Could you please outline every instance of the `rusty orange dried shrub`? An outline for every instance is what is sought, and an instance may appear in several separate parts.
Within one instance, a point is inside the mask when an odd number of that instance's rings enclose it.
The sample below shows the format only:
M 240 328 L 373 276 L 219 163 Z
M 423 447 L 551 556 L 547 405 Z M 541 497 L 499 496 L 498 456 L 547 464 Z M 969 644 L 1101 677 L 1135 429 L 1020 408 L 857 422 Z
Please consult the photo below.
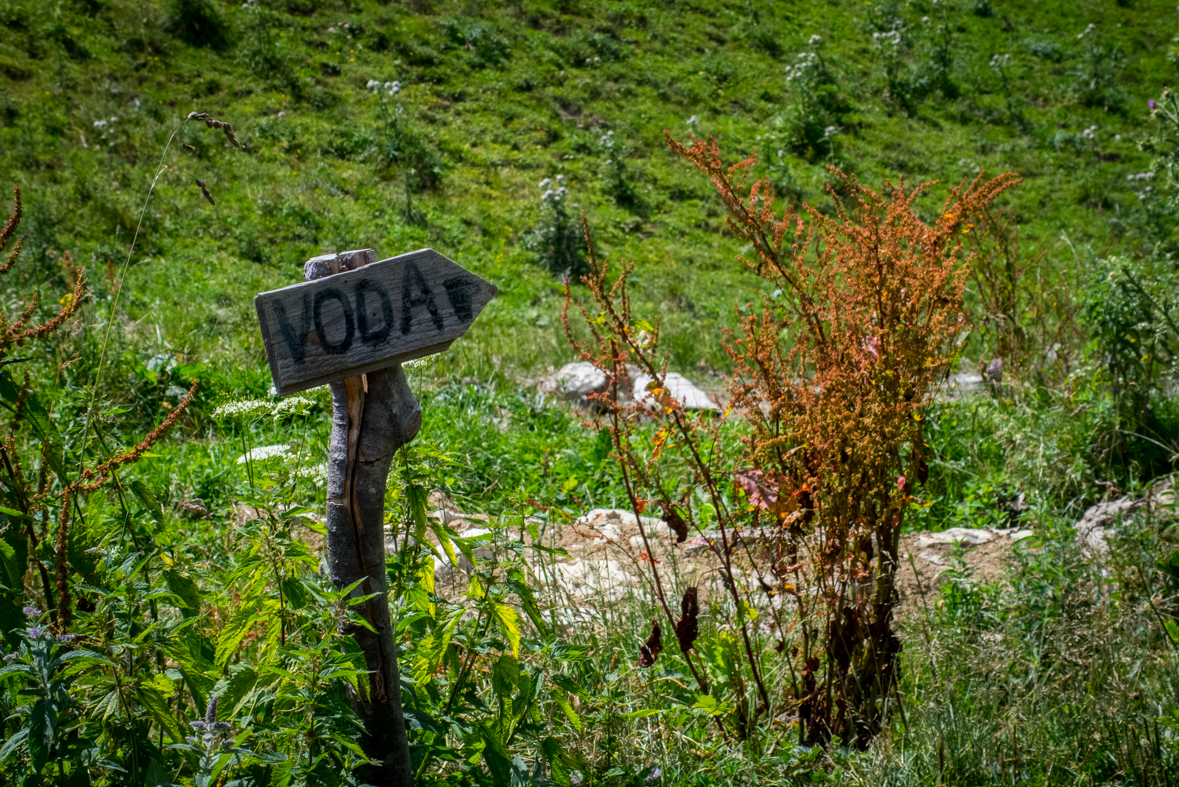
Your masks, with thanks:
M 4 367 L 31 359 L 10 357 L 13 350 L 57 332 L 80 311 L 86 296 L 84 270 L 74 266 L 68 252 L 62 264 L 71 280 L 71 293 L 62 299 L 63 309 L 41 324 L 30 324 L 38 303 L 38 294 L 33 292 L 20 316 L 11 321 L 0 313 L 0 405 L 11 413 L 6 436 L 0 437 L 0 505 L 17 513 L 24 532 L 12 539 L 28 540 L 28 559 L 37 572 L 46 608 L 59 629 L 68 626 L 72 618 L 70 547 L 70 526 L 74 515 L 81 512 L 79 497 L 96 491 L 123 467 L 134 463 L 167 433 L 190 402 L 197 386 L 195 382 L 179 405 L 139 445 L 87 465 L 75 466 L 76 478 L 70 475 L 61 438 L 52 419 L 52 405 L 47 405 L 38 398 L 28 372 L 20 382 Z M 19 187 L 13 186 L 14 206 L 10 219 L 0 231 L 0 253 L 19 229 L 23 206 Z M 47 551 L 41 545 L 52 537 L 55 543 L 54 550 L 56 581 L 52 583 L 42 555 Z M 17 238 L 5 263 L 0 266 L 0 278 L 12 270 L 21 252 L 21 240 Z M 36 457 L 20 456 L 33 444 L 37 444 Z M 56 518 L 56 533 L 48 532 L 49 522 Z M 19 521 L 9 516 L 8 527 Z
M 774 214 L 775 192 L 768 181 L 746 182 L 754 158 L 726 168 L 714 140 L 683 145 L 668 137 L 670 150 L 709 175 L 728 211 L 727 225 L 752 251 L 741 261 L 778 291 L 739 310 L 739 326 L 726 345 L 735 369 L 727 383 L 732 404 L 723 418 L 690 413 L 666 391 L 666 356 L 659 351 L 659 326 L 633 317 L 626 287 L 634 263 L 624 263 L 616 278 L 590 247 L 591 273 L 583 278 L 594 306 L 577 303 L 592 338 L 578 342 L 568 316 L 574 295 L 568 289 L 564 323 L 578 353 L 607 374 L 608 390 L 598 398 L 600 425 L 608 430 L 636 516 L 653 504 L 676 530 L 717 529 L 712 544 L 725 579 L 728 618 L 720 624 L 744 650 L 740 675 L 723 675 L 734 709 L 731 729 L 744 738 L 761 719 L 797 722 L 799 743 L 867 746 L 899 699 L 896 682 L 901 644 L 894 632 L 899 534 L 915 485 L 924 481 L 923 412 L 967 328 L 962 305 L 967 256 L 964 241 L 977 215 L 1019 179 L 1011 173 L 954 187 L 933 222 L 921 220 L 914 203 L 930 187 L 885 183 L 880 194 L 835 169 L 840 195 L 834 217 L 807 206 Z M 723 683 L 689 649 L 684 655 L 702 693 Z M 648 566 L 667 628 L 678 628 L 657 564 Z M 771 650 L 782 654 L 784 679 L 775 684 L 768 678 Z M 633 390 L 639 373 L 650 379 L 646 392 Z M 658 422 L 654 429 L 641 427 L 644 418 Z

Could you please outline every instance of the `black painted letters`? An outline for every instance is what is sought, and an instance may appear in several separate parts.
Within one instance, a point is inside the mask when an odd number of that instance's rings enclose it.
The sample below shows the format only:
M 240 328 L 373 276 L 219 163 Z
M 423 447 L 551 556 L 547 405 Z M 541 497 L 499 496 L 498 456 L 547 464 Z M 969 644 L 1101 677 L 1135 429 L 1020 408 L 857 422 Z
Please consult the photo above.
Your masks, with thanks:
M 400 331 L 403 336 L 410 333 L 414 309 L 424 305 L 432 317 L 436 330 L 442 331 L 444 325 L 444 321 L 436 305 L 433 294 L 416 264 L 409 262 L 405 267 L 403 275 L 402 292 L 402 312 L 400 322 Z M 416 297 L 414 291 L 416 287 L 417 291 Z
M 313 312 L 315 327 L 320 344 L 323 350 L 330 355 L 337 355 L 346 353 L 352 345 L 355 331 L 355 327 L 352 309 L 346 297 L 339 289 L 334 288 L 322 289 L 315 294 Z M 324 302 L 334 299 L 342 306 L 345 323 L 345 336 L 341 341 L 335 344 L 330 344 L 327 339 L 325 326 L 322 321 L 321 309 Z
M 363 280 L 357 283 L 354 293 L 357 317 L 359 337 L 363 344 L 377 344 L 385 340 L 390 334 L 393 324 L 393 312 L 389 297 L 384 287 L 378 283 L 368 280 Z M 368 317 L 365 299 L 366 292 L 375 294 L 379 300 L 381 308 L 382 321 L 380 329 L 370 330 L 368 324 Z
M 273 303 L 274 312 L 284 339 L 290 349 L 291 355 L 297 364 L 303 364 L 305 357 L 307 342 L 307 336 L 312 324 L 312 309 L 308 295 L 304 293 L 302 301 L 301 327 L 297 333 L 291 324 L 281 300 L 275 299 Z

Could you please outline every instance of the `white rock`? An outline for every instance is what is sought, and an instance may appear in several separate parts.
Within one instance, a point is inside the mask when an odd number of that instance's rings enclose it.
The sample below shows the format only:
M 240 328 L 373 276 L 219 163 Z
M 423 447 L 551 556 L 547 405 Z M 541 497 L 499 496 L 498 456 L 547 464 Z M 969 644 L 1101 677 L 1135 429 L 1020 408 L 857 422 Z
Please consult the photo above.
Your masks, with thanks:
M 666 394 L 678 401 L 683 408 L 689 410 L 695 410 L 718 411 L 719 407 L 708 394 L 680 374 L 672 372 L 667 374 L 664 380 Z M 654 380 L 646 374 L 638 374 L 633 377 L 635 397 L 636 401 L 647 406 L 653 406 L 657 403 L 648 388 Z
M 925 547 L 934 544 L 952 544 L 962 541 L 975 545 L 986 543 L 995 538 L 994 534 L 985 529 L 965 528 L 951 528 L 941 532 L 919 534 L 917 543 L 919 547 Z
M 554 374 L 542 381 L 538 387 L 543 391 L 560 395 L 568 399 L 583 401 L 591 394 L 605 391 L 607 382 L 605 374 L 590 362 L 573 362 L 565 365 Z

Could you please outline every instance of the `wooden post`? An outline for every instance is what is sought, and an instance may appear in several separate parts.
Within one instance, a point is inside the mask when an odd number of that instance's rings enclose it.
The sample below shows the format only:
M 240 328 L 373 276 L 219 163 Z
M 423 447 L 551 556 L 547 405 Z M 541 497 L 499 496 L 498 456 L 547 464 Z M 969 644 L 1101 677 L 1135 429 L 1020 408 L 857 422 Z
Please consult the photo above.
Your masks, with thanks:
M 327 491 L 327 554 L 330 577 L 337 589 L 361 582 L 350 597 L 373 596 L 352 606 L 373 629 L 344 624 L 340 633 L 351 635 L 364 653 L 369 678 L 350 699 L 365 727 L 360 746 L 377 765 L 362 777 L 377 787 L 412 787 L 412 772 L 388 600 L 384 542 L 384 502 L 388 472 L 397 450 L 417 436 L 423 415 L 408 385 L 400 363 L 443 351 L 465 333 L 498 289 L 432 249 L 421 249 L 378 262 L 371 248 L 315 257 L 305 264 L 305 282 L 259 294 L 254 301 L 276 391 L 283 395 L 329 383 L 334 403 Z
M 384 503 L 388 473 L 396 451 L 415 437 L 421 425 L 421 408 L 409 387 L 400 364 L 332 382 L 333 418 L 328 468 L 327 511 L 327 553 L 331 580 L 338 589 L 364 579 L 352 596 L 376 594 L 358 609 L 375 631 L 356 625 L 342 624 L 341 632 L 352 636 L 362 650 L 369 673 L 367 684 L 350 699 L 365 728 L 360 747 L 378 764 L 363 778 L 377 787 L 412 787 L 413 775 L 401 697 L 394 635 L 389 613 L 384 543 Z M 314 258 L 305 265 L 305 279 L 312 280 L 354 269 L 375 261 L 373 249 Z

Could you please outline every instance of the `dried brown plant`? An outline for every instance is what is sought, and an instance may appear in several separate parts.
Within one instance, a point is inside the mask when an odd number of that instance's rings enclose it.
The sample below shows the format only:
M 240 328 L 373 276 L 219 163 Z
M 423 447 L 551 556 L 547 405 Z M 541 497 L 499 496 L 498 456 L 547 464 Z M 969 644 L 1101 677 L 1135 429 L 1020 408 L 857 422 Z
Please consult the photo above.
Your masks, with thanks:
M 69 626 L 72 616 L 69 563 L 68 559 L 70 523 L 78 510 L 78 497 L 95 491 L 110 480 L 119 468 L 134 463 L 166 434 L 189 404 L 195 392 L 195 382 L 179 405 L 139 444 L 91 467 L 82 467 L 72 479 L 62 458 L 60 441 L 51 418 L 51 410 L 37 398 L 30 375 L 26 372 L 19 386 L 8 371 L 0 365 L 0 402 L 11 414 L 7 436 L 0 443 L 0 499 L 5 507 L 19 512 L 30 546 L 30 560 L 34 562 L 47 607 L 53 610 L 57 627 Z M 58 313 L 40 324 L 30 325 L 39 300 L 34 292 L 27 306 L 13 322 L 0 314 L 0 362 L 26 360 L 9 358 L 11 351 L 31 340 L 42 339 L 54 333 L 82 308 L 86 294 L 84 270 L 74 266 L 69 254 L 63 255 L 63 268 L 72 279 L 71 291 L 62 301 L 64 305 Z M 39 546 L 48 538 L 47 524 L 55 518 L 57 523 L 54 554 L 56 561 L 56 604 L 48 569 L 39 556 Z M 19 228 L 23 207 L 19 188 L 14 185 L 14 209 L 10 219 L 0 232 L 0 252 Z M 27 452 L 30 440 L 37 445 L 35 482 L 21 459 L 22 448 Z M 11 271 L 21 250 L 18 238 L 5 264 L 0 269 L 0 276 Z
M 715 527 L 720 536 L 712 541 L 729 599 L 725 623 L 744 651 L 744 677 L 729 675 L 737 735 L 746 737 L 762 717 L 796 721 L 799 743 L 867 746 L 899 699 L 896 682 L 901 644 L 893 629 L 900 529 L 915 486 L 925 475 L 922 411 L 946 373 L 963 329 L 964 242 L 970 221 L 1019 178 L 1009 174 L 952 188 L 937 218 L 927 224 L 914 205 L 931 184 L 913 188 L 885 182 L 882 195 L 833 168 L 839 187 L 834 217 L 807 206 L 774 214 L 775 191 L 767 180 L 746 183 L 753 158 L 725 167 L 714 140 L 683 145 L 668 137 L 670 150 L 709 175 L 728 211 L 727 227 L 752 250 L 743 262 L 777 292 L 738 309 L 738 327 L 725 345 L 734 365 L 729 413 L 717 419 L 690 413 L 666 391 L 666 357 L 660 353 L 658 323 L 634 318 L 626 285 L 635 264 L 624 262 L 615 277 L 588 242 L 591 273 L 584 278 L 594 309 L 577 302 L 591 340 L 577 341 L 569 316 L 574 294 L 568 287 L 564 319 L 571 343 L 608 376 L 609 386 L 598 402 L 636 517 L 652 502 L 699 533 Z M 769 684 L 765 659 L 770 648 L 785 655 L 787 682 L 781 686 Z M 709 692 L 709 677 L 690 651 L 692 638 L 680 637 L 681 649 L 701 691 Z M 655 563 L 649 569 L 663 615 L 679 634 Z M 633 391 L 633 366 L 652 379 L 646 392 Z M 750 548 L 750 531 L 761 536 Z

